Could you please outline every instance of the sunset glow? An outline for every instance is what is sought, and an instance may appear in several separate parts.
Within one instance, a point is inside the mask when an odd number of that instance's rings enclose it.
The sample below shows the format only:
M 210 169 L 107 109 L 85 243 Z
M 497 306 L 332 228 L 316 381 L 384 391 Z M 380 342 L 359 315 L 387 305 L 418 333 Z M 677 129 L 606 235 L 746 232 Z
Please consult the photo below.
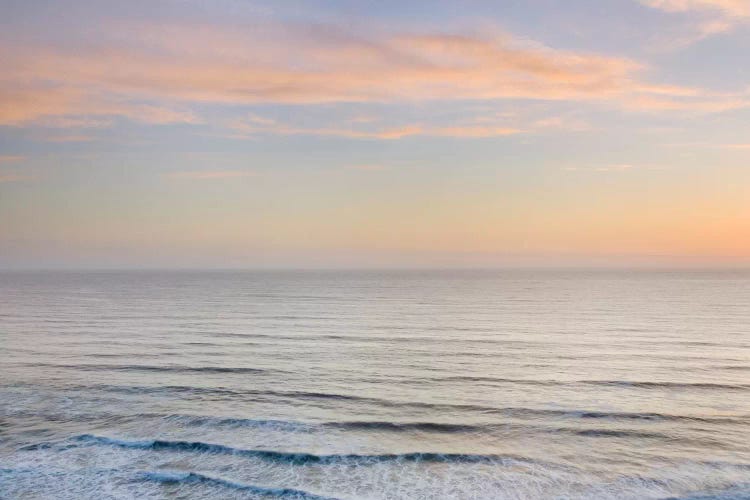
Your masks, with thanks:
M 577 0 L 569 2 L 241 2 L 237 1 L 27 2 L 3 1 L 0 39 L 0 267 L 447 267 L 633 265 L 744 266 L 750 263 L 750 5 L 747 0 Z

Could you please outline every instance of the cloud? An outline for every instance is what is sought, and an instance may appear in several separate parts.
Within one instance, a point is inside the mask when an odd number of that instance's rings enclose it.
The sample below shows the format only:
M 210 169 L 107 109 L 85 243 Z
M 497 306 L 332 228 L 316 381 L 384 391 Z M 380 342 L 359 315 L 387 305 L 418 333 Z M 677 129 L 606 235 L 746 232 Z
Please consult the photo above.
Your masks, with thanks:
M 248 121 L 238 120 L 229 123 L 229 128 L 239 133 L 236 138 L 250 137 L 261 134 L 328 136 L 361 139 L 395 140 L 413 136 L 454 137 L 463 138 L 484 138 L 518 134 L 521 130 L 511 127 L 464 125 L 440 127 L 433 126 L 429 127 L 421 125 L 413 124 L 396 127 L 373 129 L 339 128 L 307 128 L 291 126 L 267 119 L 259 123 L 255 116 Z
M 695 26 L 694 31 L 691 35 L 675 42 L 675 46 L 688 45 L 714 35 L 729 32 L 739 24 L 750 21 L 750 0 L 639 0 L 639 2 L 649 7 L 671 13 L 696 13 L 702 15 L 702 20 Z
M 344 168 L 351 170 L 368 171 L 380 171 L 385 170 L 389 167 L 383 165 L 375 164 L 359 164 L 355 165 L 351 165 Z
M 107 128 L 111 126 L 113 122 L 111 118 L 96 116 L 71 116 L 61 115 L 59 116 L 49 116 L 35 120 L 34 124 L 39 127 L 61 129 L 79 128 L 90 129 L 98 129 Z
M 739 151 L 750 150 L 750 143 L 721 143 L 697 141 L 691 142 L 675 142 L 663 144 L 664 147 L 679 148 L 703 148 L 716 149 L 735 150 Z
M 620 172 L 630 170 L 634 168 L 634 166 L 629 164 L 615 164 L 613 165 L 607 165 L 595 167 L 586 167 L 572 166 L 564 167 L 563 170 L 568 171 L 587 171 L 606 172 L 610 172 L 615 171 Z
M 96 136 L 86 135 L 53 135 L 45 137 L 45 140 L 49 142 L 60 143 L 69 143 L 84 142 L 88 142 L 96 140 Z
M 554 116 L 540 119 L 533 122 L 532 126 L 535 131 L 556 130 L 561 130 L 573 132 L 582 132 L 591 130 L 591 125 L 587 122 L 579 118 L 560 116 Z
M 556 49 L 503 33 L 465 34 L 434 32 L 393 32 L 351 33 L 334 26 L 270 24 L 240 28 L 205 24 L 141 25 L 106 24 L 94 31 L 95 44 L 73 38 L 66 44 L 47 45 L 36 42 L 21 44 L 0 37 L 0 59 L 4 60 L 3 77 L 0 81 L 0 125 L 31 126 L 59 123 L 87 127 L 105 124 L 108 117 L 117 116 L 148 124 L 199 123 L 203 120 L 185 108 L 206 102 L 230 105 L 455 101 L 512 99 L 586 101 L 606 102 L 618 107 L 661 111 L 729 109 L 747 104 L 731 97 L 712 95 L 698 89 L 655 85 L 643 80 L 644 65 L 627 58 Z M 443 129 L 410 125 L 384 130 L 333 128 L 316 131 L 288 128 L 275 133 L 331 135 L 359 138 L 395 139 L 413 135 L 488 137 L 518 132 L 494 127 L 450 127 Z M 649 1 L 659 8 L 679 9 L 682 3 Z M 275 128 L 258 117 L 244 120 L 260 128 Z M 367 125 L 366 119 L 352 124 Z
M 26 173 L 16 170 L 0 170 L 0 183 L 5 183 L 27 181 L 34 180 L 38 177 L 34 174 Z
M 650 7 L 670 12 L 707 11 L 712 11 L 720 13 L 726 16 L 739 18 L 750 17 L 750 1 L 746 0 L 639 0 L 644 4 Z
M 117 113 L 128 117 L 134 120 L 149 124 L 163 125 L 164 124 L 196 124 L 202 122 L 195 114 L 190 111 L 171 109 L 159 106 L 149 105 L 139 105 L 141 106 L 126 107 L 126 111 Z
M 668 112 L 673 111 L 706 114 L 718 113 L 750 107 L 750 94 L 746 93 L 730 94 L 707 94 L 689 95 L 673 95 L 669 96 L 649 95 L 636 95 L 630 96 L 623 100 L 623 107 L 628 110 L 639 112 Z
M 6 163 L 17 162 L 25 160 L 26 158 L 25 156 L 17 155 L 0 155 L 0 163 Z
M 190 27 L 173 27 L 167 31 L 184 43 L 161 39 L 153 33 L 146 33 L 150 47 L 139 49 L 132 47 L 104 48 L 85 53 L 64 52 L 44 47 L 37 48 L 32 57 L 5 55 L 11 61 L 11 72 L 27 80 L 59 83 L 60 88 L 38 89 L 35 93 L 47 97 L 33 106 L 16 107 L 17 112 L 30 108 L 33 114 L 46 107 L 55 113 L 80 100 L 81 89 L 158 97 L 176 96 L 184 100 L 243 103 L 281 102 L 286 103 L 308 103 L 354 101 L 382 101 L 404 99 L 504 98 L 508 97 L 547 98 L 585 97 L 586 93 L 614 92 L 635 64 L 626 60 L 563 52 L 541 47 L 522 47 L 512 39 L 492 40 L 453 35 L 408 35 L 369 41 L 350 36 L 339 36 L 335 43 L 318 34 L 310 34 L 302 40 L 296 32 L 290 39 L 258 40 L 249 35 L 223 36 L 204 29 L 207 45 L 218 44 L 212 55 L 204 54 L 189 35 Z
M 201 180 L 222 179 L 248 177 L 254 176 L 255 172 L 233 170 L 215 171 L 208 170 L 210 171 L 182 171 L 169 173 L 167 176 L 174 179 L 186 179 Z
M 649 165 L 618 164 L 609 164 L 611 165 L 593 166 L 595 167 L 585 166 L 584 167 L 578 166 L 573 166 L 563 167 L 563 170 L 568 171 L 578 171 L 601 172 L 624 172 L 638 169 L 639 170 L 663 170 L 665 167 Z
M 31 125 L 50 128 L 102 128 L 110 126 L 113 122 L 106 117 L 119 116 L 143 123 L 156 125 L 178 123 L 196 124 L 201 121 L 191 112 L 157 105 L 129 102 L 126 96 L 96 88 L 79 85 L 75 87 L 65 80 L 65 75 L 60 75 L 54 85 L 12 81 L 13 71 L 11 67 L 4 82 L 0 82 L 0 125 L 21 126 Z
M 501 136 L 518 134 L 523 131 L 519 129 L 506 127 L 480 126 L 455 126 L 453 127 L 443 127 L 425 130 L 425 135 L 430 135 L 442 137 L 484 138 Z
M 141 103 L 151 101 L 168 101 L 177 105 L 201 102 L 237 104 L 279 103 L 376 102 L 477 99 L 595 100 L 616 98 L 628 93 L 650 94 L 654 90 L 636 83 L 642 66 L 630 59 L 554 49 L 507 35 L 469 35 L 438 33 L 410 33 L 354 35 L 333 27 L 276 26 L 240 30 L 216 26 L 173 25 L 169 26 L 110 26 L 97 37 L 97 45 L 73 48 L 75 44 L 53 46 L 0 44 L 0 55 L 5 62 L 3 83 L 0 87 L 0 124 L 21 124 L 61 115 L 119 115 L 147 123 L 195 123 L 199 120 L 189 112 Z

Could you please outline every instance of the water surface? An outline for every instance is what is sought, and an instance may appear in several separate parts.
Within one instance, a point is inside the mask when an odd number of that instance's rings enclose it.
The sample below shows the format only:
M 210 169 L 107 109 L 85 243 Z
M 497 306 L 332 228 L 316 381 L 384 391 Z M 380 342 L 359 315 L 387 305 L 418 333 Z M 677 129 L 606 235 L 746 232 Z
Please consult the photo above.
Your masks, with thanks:
M 750 273 L 723 271 L 517 271 L 145 272 L 22 272 L 0 274 L 0 498 L 336 498 L 343 499 L 508 498 L 750 498 Z

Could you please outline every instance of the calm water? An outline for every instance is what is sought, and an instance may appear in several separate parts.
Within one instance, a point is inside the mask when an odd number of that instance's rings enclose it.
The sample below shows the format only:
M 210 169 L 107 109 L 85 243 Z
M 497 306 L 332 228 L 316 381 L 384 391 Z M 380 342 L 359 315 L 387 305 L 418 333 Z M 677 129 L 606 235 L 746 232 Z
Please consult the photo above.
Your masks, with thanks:
M 0 499 L 198 498 L 337 498 L 341 499 L 508 498 L 750 498 L 750 272 L 664 272 L 447 271 L 441 272 L 238 272 L 0 273 Z

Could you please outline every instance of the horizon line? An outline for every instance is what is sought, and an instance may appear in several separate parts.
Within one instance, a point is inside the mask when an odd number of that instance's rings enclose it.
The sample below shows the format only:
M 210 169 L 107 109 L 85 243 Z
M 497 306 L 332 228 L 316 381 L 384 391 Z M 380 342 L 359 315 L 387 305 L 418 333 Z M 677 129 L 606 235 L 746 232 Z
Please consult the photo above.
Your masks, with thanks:
M 0 273 L 27 272 L 361 272 L 365 271 L 424 272 L 449 271 L 630 271 L 693 271 L 697 272 L 706 271 L 721 271 L 750 272 L 750 264 L 736 265 L 656 265 L 642 264 L 638 265 L 527 265 L 505 266 L 432 266 L 428 267 L 408 266 L 316 267 L 275 266 L 259 267 L 166 267 L 150 266 L 136 267 L 132 266 L 124 267 L 0 267 Z

